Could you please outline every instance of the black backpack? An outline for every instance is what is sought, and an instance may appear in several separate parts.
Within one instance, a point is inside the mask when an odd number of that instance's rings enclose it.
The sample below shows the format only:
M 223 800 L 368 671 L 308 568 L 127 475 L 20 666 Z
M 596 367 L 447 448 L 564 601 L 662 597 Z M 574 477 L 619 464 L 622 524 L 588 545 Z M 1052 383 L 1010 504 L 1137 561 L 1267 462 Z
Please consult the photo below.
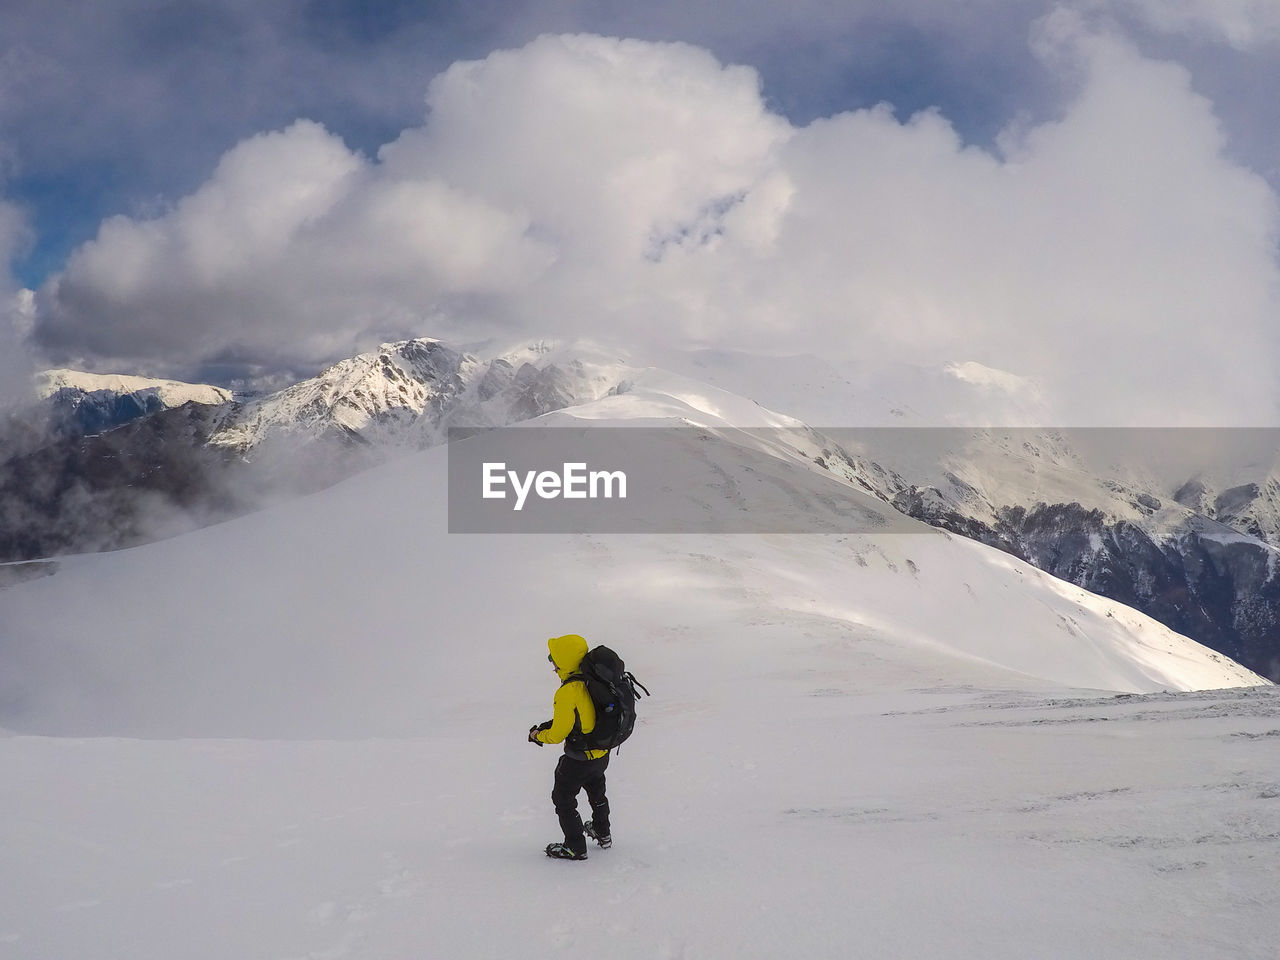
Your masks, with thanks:
M 621 658 L 608 647 L 598 646 L 586 653 L 577 672 L 564 682 L 583 682 L 596 710 L 596 725 L 590 733 L 576 733 L 569 738 L 569 744 L 573 749 L 584 750 L 612 749 L 619 746 L 632 734 L 636 717 L 637 686 L 647 696 L 650 692 L 627 671 Z

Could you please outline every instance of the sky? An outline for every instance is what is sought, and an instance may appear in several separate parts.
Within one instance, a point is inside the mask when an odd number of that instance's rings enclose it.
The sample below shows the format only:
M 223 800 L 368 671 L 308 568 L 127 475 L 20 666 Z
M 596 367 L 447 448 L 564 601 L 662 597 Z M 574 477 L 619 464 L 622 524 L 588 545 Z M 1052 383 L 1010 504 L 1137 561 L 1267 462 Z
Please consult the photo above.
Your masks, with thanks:
M 936 0 L 763 3 L 478 0 L 469 3 L 65 1 L 53 17 L 48 4 L 11 0 L 0 9 L 0 298 L 0 393 L 12 392 L 30 369 L 54 364 L 229 382 L 296 374 L 400 336 L 435 335 L 463 344 L 534 337 L 586 338 L 635 350 L 672 345 L 821 356 L 857 369 L 950 370 L 973 389 L 1061 422 L 1276 424 L 1280 301 L 1280 111 L 1270 93 L 1280 72 L 1280 7 L 1263 0 Z

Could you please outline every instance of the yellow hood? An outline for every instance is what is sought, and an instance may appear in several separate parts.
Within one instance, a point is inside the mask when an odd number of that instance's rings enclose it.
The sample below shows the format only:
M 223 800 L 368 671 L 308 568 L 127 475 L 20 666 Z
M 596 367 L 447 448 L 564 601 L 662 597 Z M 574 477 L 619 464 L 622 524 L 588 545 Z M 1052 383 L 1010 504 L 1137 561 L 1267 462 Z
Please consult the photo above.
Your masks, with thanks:
M 579 635 L 571 634 L 548 639 L 548 646 L 551 656 L 561 680 L 565 680 L 577 670 L 588 649 L 587 641 Z

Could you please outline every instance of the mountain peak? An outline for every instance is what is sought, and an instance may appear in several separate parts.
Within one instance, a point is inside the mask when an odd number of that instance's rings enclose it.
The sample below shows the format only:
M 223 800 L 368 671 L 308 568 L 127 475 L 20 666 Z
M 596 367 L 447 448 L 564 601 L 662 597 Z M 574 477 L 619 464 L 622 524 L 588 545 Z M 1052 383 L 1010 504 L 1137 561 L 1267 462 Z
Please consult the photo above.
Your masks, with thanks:
M 192 402 L 204 405 L 220 405 L 232 401 L 231 391 L 213 385 L 117 374 L 99 374 L 64 368 L 54 368 L 37 373 L 33 379 L 34 391 L 39 404 L 48 412 L 48 427 L 53 434 L 74 436 L 99 433 L 151 414 Z
M 626 367 L 590 356 L 580 357 L 543 340 L 486 361 L 434 338 L 424 337 L 384 343 L 376 350 L 340 361 L 313 377 L 244 405 L 209 442 L 246 452 L 273 437 L 304 443 L 326 438 L 375 446 L 419 448 L 442 441 L 449 426 L 501 426 L 604 395 L 616 385 Z

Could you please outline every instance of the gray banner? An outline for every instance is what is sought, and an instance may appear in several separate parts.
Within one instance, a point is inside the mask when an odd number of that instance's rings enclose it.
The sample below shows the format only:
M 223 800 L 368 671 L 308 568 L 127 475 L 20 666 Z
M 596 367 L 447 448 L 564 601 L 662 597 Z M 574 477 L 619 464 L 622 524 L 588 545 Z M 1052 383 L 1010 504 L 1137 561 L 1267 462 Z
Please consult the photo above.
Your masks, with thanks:
M 449 529 L 451 533 L 759 533 L 810 532 L 821 533 L 928 532 L 928 528 L 899 514 L 887 503 L 859 490 L 826 468 L 821 439 L 808 431 L 707 429 L 696 427 L 534 427 L 497 429 L 470 435 L 464 430 L 449 432 Z
M 449 432 L 449 530 L 454 533 L 924 533 L 932 530 L 891 507 L 932 487 L 956 501 L 990 500 L 992 507 L 1037 499 L 1105 507 L 1107 497 L 1128 497 L 1150 511 L 1176 502 L 1213 516 L 1215 505 L 1279 488 L 1280 429 L 839 428 L 830 430 L 704 427 L 536 426 Z M 1216 501 L 1204 505 L 1199 485 Z

